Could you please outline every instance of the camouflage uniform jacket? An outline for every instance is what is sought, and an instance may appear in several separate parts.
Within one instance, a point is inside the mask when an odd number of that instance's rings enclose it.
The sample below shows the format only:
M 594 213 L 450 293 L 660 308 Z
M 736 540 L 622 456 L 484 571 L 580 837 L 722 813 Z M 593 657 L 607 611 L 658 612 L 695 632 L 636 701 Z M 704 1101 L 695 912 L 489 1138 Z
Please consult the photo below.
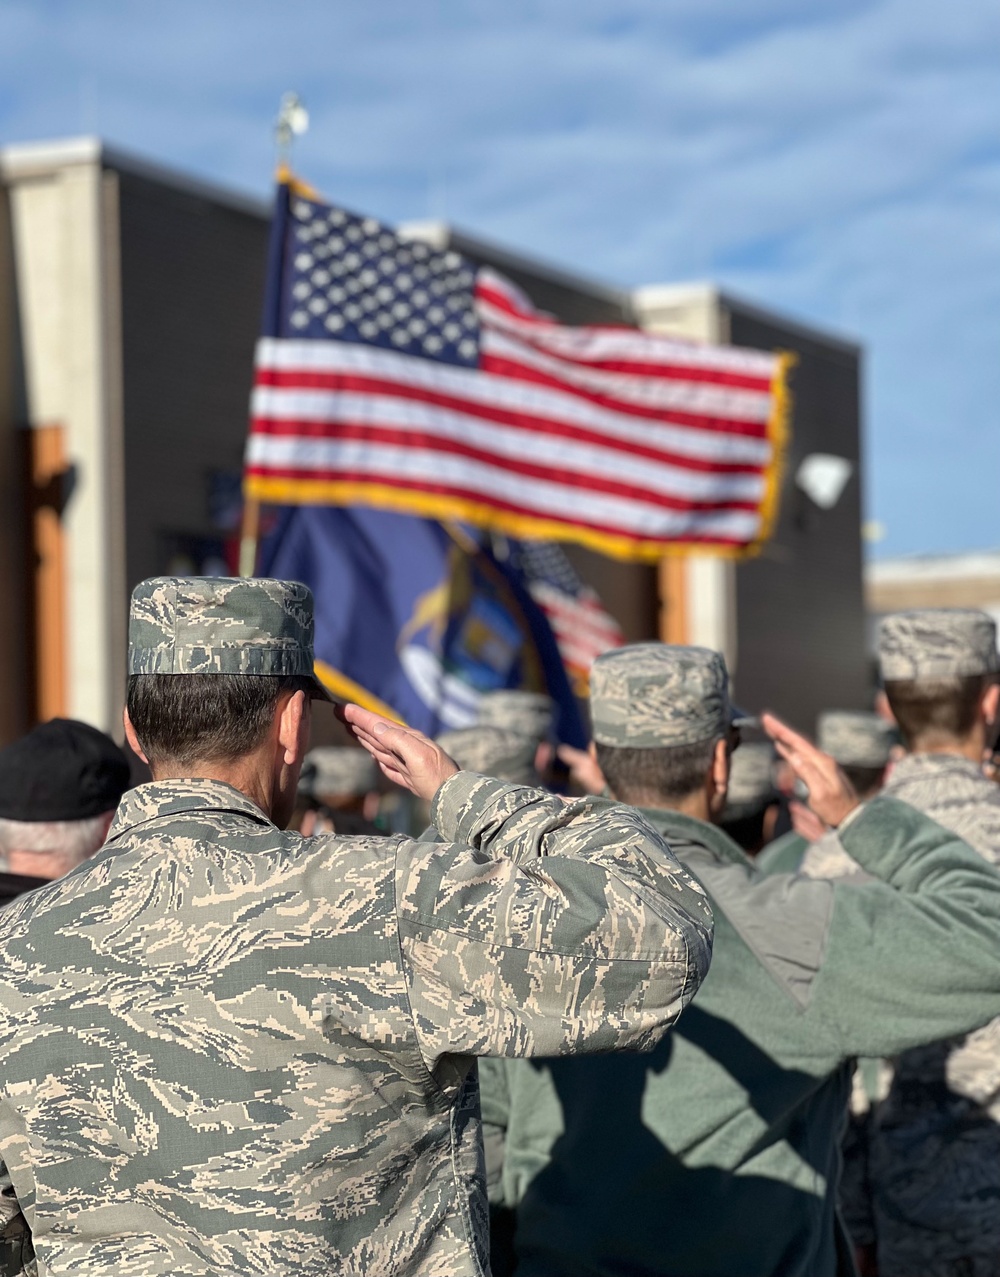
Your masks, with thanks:
M 909 1051 L 897 1059 L 891 1090 L 878 1115 L 872 1166 L 881 1277 L 1000 1277 L 1000 1020 L 975 1032 Z M 893 770 L 883 793 L 907 802 L 963 838 L 987 860 L 1000 863 L 1000 786 L 985 777 L 974 762 L 952 755 L 915 755 L 906 757 Z M 984 935 L 983 945 L 1000 946 L 996 931 Z
M 943 1025 L 970 1027 L 995 1015 L 1000 1004 L 1000 950 L 984 948 L 983 937 L 1000 930 L 1000 877 L 957 838 L 904 804 L 877 797 L 841 830 L 845 849 L 877 880 L 861 887 L 783 875 L 761 876 L 725 832 L 677 812 L 645 810 L 684 864 L 702 880 L 714 904 L 716 927 L 712 968 L 690 1008 L 652 1054 L 538 1062 L 488 1060 L 482 1064 L 482 1110 L 495 1154 L 504 1133 L 503 1170 L 494 1173 L 493 1201 L 516 1209 L 517 1277 L 834 1277 L 854 1270 L 835 1212 L 839 1151 L 854 1056 L 894 1052 L 942 1033 Z
M 172 781 L 144 785 L 124 796 L 104 850 L 65 878 L 12 904 L 0 915 L 0 1150 L 7 1178 L 0 1208 L 12 1215 L 15 1197 L 32 1227 L 40 1274 L 297 1274 L 481 1274 L 486 1246 L 476 1055 L 551 1053 L 653 1046 L 696 989 L 708 966 L 712 923 L 706 898 L 649 825 L 626 807 L 588 799 L 568 806 L 544 793 L 460 772 L 439 789 L 433 813 L 446 845 L 393 838 L 304 838 L 280 831 L 240 792 L 216 781 Z

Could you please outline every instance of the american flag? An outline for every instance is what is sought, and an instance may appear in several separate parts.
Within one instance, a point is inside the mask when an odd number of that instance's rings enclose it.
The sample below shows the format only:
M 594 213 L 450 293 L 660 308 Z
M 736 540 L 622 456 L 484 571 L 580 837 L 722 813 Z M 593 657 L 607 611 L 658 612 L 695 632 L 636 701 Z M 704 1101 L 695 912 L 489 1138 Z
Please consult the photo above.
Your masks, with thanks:
M 624 643 L 626 638 L 617 622 L 604 607 L 596 591 L 582 580 L 559 545 L 548 542 L 513 543 L 511 557 L 522 576 L 530 593 L 546 615 L 577 695 L 584 697 L 588 694 L 590 668 L 596 658 L 605 652 Z
M 686 343 L 624 327 L 568 327 L 538 313 L 513 283 L 457 254 L 401 238 L 378 222 L 328 205 L 295 185 L 281 184 L 272 240 L 264 335 L 258 345 L 245 478 L 248 497 L 280 503 L 365 504 L 443 519 L 459 519 L 518 537 L 576 541 L 623 558 L 656 559 L 677 541 L 738 552 L 766 537 L 773 514 L 785 408 L 785 360 L 780 354 Z

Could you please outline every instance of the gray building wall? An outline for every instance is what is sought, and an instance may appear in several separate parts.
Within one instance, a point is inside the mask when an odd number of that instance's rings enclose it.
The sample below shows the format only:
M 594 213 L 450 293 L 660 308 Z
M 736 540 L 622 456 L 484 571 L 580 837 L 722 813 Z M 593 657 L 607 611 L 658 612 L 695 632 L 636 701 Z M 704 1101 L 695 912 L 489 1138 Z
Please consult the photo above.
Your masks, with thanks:
M 268 232 L 266 216 L 123 169 L 119 169 L 124 420 L 125 434 L 126 567 L 129 590 L 144 577 L 165 572 L 189 556 L 196 571 L 212 546 L 236 534 L 212 514 L 210 489 L 213 475 L 239 476 L 247 431 L 254 346 L 260 330 Z
M 743 347 L 792 349 L 799 357 L 791 379 L 794 404 L 791 441 L 784 474 L 779 520 L 775 535 L 758 558 L 739 563 L 736 572 L 736 608 L 739 644 L 739 695 L 750 708 L 770 707 L 810 732 L 820 711 L 828 707 L 871 708 L 871 670 L 866 654 L 861 542 L 860 405 L 860 351 L 855 347 L 808 332 L 725 298 L 731 343 Z M 799 464 L 807 455 L 818 452 L 832 453 L 850 459 L 855 469 L 834 509 L 822 510 L 793 483 Z

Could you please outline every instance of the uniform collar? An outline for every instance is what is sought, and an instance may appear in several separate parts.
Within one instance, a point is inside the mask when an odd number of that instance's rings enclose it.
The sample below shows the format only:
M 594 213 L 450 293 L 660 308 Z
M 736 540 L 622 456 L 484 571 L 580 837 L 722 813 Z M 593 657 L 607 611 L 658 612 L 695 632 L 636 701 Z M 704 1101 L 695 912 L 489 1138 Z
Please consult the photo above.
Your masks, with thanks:
M 251 819 L 261 825 L 271 825 L 271 821 L 249 797 L 225 782 L 207 779 L 174 779 L 142 784 L 126 792 L 118 807 L 108 835 L 108 842 L 115 840 L 141 824 L 165 816 L 208 810 L 214 813 L 227 812 Z
M 692 844 L 708 851 L 723 861 L 747 865 L 751 863 L 744 851 L 725 831 L 707 822 L 671 809 L 642 807 L 638 810 L 656 830 L 665 835 L 674 853 L 683 858 L 683 843 Z
M 928 774 L 956 773 L 986 781 L 979 764 L 957 754 L 907 754 L 894 766 L 890 774 L 888 783 L 919 778 Z

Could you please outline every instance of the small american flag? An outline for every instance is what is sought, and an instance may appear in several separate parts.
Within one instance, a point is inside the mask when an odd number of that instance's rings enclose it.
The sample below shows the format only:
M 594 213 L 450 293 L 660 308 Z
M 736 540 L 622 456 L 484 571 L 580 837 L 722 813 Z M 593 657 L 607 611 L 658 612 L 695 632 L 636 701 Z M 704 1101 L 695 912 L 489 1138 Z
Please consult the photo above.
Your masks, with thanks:
M 282 183 L 273 232 L 264 335 L 258 345 L 245 482 L 248 497 L 280 503 L 367 505 L 486 526 L 511 536 L 576 541 L 627 559 L 656 559 L 676 541 L 739 552 L 766 537 L 772 519 L 785 409 L 784 358 L 772 353 L 683 343 L 624 327 L 567 327 L 539 314 L 512 283 L 456 254 L 402 239 L 377 221 L 348 213 Z
M 531 595 L 546 615 L 554 634 L 560 653 L 578 696 L 586 697 L 589 690 L 589 670 L 595 659 L 603 653 L 624 643 L 626 638 L 616 620 L 607 612 L 595 590 L 582 580 L 559 545 L 545 542 L 512 543 L 510 556 L 523 577 Z

